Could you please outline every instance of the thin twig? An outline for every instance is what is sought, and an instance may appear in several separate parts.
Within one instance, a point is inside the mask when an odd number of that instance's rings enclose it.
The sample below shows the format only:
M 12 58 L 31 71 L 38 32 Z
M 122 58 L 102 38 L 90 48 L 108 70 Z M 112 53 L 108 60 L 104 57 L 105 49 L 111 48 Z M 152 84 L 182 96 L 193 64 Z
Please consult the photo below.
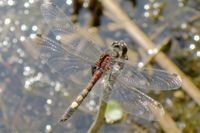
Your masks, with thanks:
M 170 37 L 165 38 L 159 45 L 159 47 L 158 49 L 157 47 L 158 51 L 157 53 L 150 56 L 144 61 L 143 66 L 144 67 L 145 67 L 156 57 L 159 52 L 161 52 L 166 45 L 169 44 L 170 40 Z
M 150 36 L 150 39 L 153 40 L 156 38 L 166 29 L 167 25 L 163 25 L 163 26 L 156 28 L 155 32 Z
M 105 121 L 105 116 L 104 118 L 107 104 L 105 101 L 101 100 L 100 103 L 100 105 L 98 113 L 95 120 L 92 124 L 88 131 L 88 133 L 97 133 L 97 131 L 99 131 L 102 126 L 103 125 Z
M 92 124 L 88 131 L 88 133 L 97 133 L 97 130 L 98 132 L 104 123 L 105 121 L 105 115 L 107 104 L 104 100 L 105 100 L 107 101 L 111 92 L 110 90 L 111 90 L 110 86 L 113 86 L 114 82 L 110 84 L 111 85 L 104 88 L 103 89 L 103 99 L 100 99 L 100 105 L 99 110 L 97 116 L 95 120 Z

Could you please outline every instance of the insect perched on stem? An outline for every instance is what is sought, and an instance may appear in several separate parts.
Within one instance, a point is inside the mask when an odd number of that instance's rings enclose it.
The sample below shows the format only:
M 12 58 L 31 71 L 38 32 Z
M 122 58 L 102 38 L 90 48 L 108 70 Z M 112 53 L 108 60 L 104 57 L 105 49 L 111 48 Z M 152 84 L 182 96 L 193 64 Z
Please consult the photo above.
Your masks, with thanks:
M 48 2 L 41 5 L 41 10 L 45 20 L 51 28 L 51 30 L 56 36 L 63 35 L 73 36 L 74 35 L 79 35 L 80 37 L 75 36 L 76 41 L 70 41 L 65 45 L 46 37 L 41 36 L 37 36 L 39 41 L 37 43 L 40 49 L 42 57 L 52 69 L 56 71 L 67 78 L 75 77 L 76 81 L 81 81 L 80 88 L 82 88 L 81 92 L 75 99 L 62 116 L 60 120 L 62 122 L 67 120 L 80 105 L 91 90 L 104 101 L 114 100 L 120 103 L 124 110 L 129 113 L 150 120 L 154 117 L 153 113 L 157 112 L 161 114 L 165 113 L 161 104 L 145 94 L 143 91 L 148 90 L 167 90 L 176 89 L 181 86 L 181 80 L 179 76 L 162 70 L 154 69 L 149 70 L 147 69 L 142 69 L 131 65 L 128 61 L 127 53 L 128 51 L 127 44 L 123 41 L 119 41 L 113 42 L 111 47 L 106 50 L 102 50 L 102 48 L 94 44 L 90 41 L 83 37 L 84 36 L 81 31 L 74 27 L 69 18 L 53 3 Z

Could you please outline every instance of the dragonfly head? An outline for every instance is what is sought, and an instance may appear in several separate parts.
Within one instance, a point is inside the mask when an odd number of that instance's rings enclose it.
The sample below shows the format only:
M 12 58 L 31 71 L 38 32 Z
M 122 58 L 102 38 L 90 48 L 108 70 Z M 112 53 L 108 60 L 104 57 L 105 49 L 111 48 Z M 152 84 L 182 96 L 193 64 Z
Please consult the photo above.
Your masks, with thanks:
M 113 55 L 114 57 L 119 58 L 126 59 L 127 60 L 128 59 L 127 52 L 128 50 L 127 45 L 124 41 L 120 40 L 122 41 L 116 41 L 112 43 L 112 47 Z

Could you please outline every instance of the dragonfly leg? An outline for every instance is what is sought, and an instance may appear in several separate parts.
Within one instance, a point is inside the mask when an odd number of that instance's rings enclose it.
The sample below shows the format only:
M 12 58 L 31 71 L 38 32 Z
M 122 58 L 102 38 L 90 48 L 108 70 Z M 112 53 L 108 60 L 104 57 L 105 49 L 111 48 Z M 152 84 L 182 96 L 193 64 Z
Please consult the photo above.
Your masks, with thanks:
M 94 75 L 94 73 L 97 69 L 96 65 L 92 65 L 91 68 L 92 75 Z

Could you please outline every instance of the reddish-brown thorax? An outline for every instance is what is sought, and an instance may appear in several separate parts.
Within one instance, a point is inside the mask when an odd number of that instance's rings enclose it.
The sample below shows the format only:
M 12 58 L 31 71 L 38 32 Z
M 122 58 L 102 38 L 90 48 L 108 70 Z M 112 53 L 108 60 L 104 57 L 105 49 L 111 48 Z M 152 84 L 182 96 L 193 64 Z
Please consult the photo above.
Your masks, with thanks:
M 108 54 L 106 53 L 101 55 L 99 60 L 98 61 L 97 60 L 95 64 L 97 68 L 94 73 L 92 79 L 93 83 L 97 83 L 95 82 L 100 78 L 103 73 L 103 71 L 105 71 L 110 70 L 110 69 L 109 65 L 112 60 L 112 57 Z
M 110 69 L 109 64 L 112 60 L 112 57 L 108 54 L 106 53 L 101 55 L 99 60 L 97 61 L 95 65 L 99 68 L 100 68 L 106 71 Z

